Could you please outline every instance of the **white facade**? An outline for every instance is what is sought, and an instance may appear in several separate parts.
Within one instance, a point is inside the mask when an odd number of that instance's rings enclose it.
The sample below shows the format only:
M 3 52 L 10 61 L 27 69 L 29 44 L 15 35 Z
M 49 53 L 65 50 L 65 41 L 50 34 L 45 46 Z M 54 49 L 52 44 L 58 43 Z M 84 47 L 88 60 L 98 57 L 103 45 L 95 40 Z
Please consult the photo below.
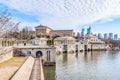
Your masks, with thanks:
M 84 42 L 76 42 L 75 38 L 71 37 L 59 37 L 54 40 L 54 44 L 56 48 L 56 51 L 57 53 L 62 52 L 67 52 L 65 51 L 69 52 L 82 51 L 84 50 Z
M 78 41 L 80 42 L 76 42 L 76 51 L 80 52 L 78 51 L 84 51 L 84 41 Z
M 21 55 L 31 56 L 37 58 L 41 57 L 44 63 L 45 62 L 55 62 L 55 47 L 43 46 L 36 46 L 32 45 L 30 46 L 18 46 L 16 47 Z
M 47 40 L 49 39 L 45 38 L 34 38 L 36 39 L 32 39 L 32 44 L 35 45 L 47 45 Z
M 87 50 L 105 50 L 106 48 L 106 46 L 105 42 L 100 39 L 97 39 L 99 38 L 95 35 L 86 34 L 85 39 L 87 47 Z
M 75 50 L 75 39 L 72 37 L 59 37 L 54 40 L 54 45 L 56 48 L 56 52 L 65 52 L 63 51 L 74 52 Z

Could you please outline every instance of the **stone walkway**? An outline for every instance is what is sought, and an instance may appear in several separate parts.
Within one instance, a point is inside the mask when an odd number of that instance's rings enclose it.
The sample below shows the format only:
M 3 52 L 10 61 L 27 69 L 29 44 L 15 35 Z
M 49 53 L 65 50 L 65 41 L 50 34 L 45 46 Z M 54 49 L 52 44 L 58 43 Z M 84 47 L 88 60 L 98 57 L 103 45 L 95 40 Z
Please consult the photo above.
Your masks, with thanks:
M 36 60 L 32 57 L 29 57 L 26 61 L 22 66 L 12 78 L 11 80 L 29 80 L 32 70 L 34 64 L 34 60 Z
M 30 80 L 41 80 L 40 77 L 41 77 L 40 74 L 41 70 L 40 72 L 40 59 L 37 59 L 36 57 L 35 61 L 32 71 L 31 75 Z
M 14 59 L 13 57 L 13 61 L 11 58 L 10 62 L 8 59 L 8 62 L 4 62 L 4 64 L 1 63 L 0 66 L 0 80 L 44 80 L 44 75 L 42 66 L 41 59 L 39 58 L 28 57 L 28 58 L 26 57 L 22 58 L 23 57 L 18 57 L 18 59 L 16 58 Z M 26 59 L 27 58 L 27 61 Z
M 27 57 L 14 57 L 4 62 L 0 63 L 0 80 L 9 80 L 13 74 L 17 71 L 24 62 L 25 61 Z

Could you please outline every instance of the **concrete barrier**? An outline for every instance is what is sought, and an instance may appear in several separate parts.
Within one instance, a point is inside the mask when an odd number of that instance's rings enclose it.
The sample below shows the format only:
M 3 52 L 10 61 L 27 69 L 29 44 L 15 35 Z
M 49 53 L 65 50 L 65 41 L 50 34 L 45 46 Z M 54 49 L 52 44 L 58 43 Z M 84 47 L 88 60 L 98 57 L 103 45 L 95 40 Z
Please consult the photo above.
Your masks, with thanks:
M 26 61 L 16 73 L 12 78 L 11 80 L 29 80 L 32 70 L 34 63 L 35 59 L 31 57 L 29 57 Z
M 0 63 L 5 61 L 13 57 L 13 47 L 1 47 L 0 50 Z
M 40 71 L 41 75 L 41 80 L 44 80 L 44 75 L 42 62 L 40 57 L 40 69 L 41 73 Z

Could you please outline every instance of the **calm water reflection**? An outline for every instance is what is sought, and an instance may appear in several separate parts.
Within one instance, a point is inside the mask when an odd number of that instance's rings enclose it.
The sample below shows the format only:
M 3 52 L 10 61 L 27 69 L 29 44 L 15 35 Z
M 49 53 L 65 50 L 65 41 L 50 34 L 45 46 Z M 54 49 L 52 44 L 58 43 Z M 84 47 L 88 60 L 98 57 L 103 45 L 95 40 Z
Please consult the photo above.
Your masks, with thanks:
M 56 58 L 56 80 L 120 80 L 120 52 L 116 51 L 96 51 L 92 52 L 86 52 L 85 54 L 85 52 L 69 54 L 65 54 L 57 55 Z

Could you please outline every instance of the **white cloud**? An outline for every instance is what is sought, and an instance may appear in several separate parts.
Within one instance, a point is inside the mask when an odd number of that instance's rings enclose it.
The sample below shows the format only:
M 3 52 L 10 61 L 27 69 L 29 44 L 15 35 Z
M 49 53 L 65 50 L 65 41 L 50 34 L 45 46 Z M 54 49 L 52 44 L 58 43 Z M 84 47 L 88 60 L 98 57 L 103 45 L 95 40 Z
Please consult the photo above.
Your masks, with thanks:
M 101 20 L 105 20 L 105 17 L 108 21 L 108 18 L 119 16 L 120 16 L 120 0 L 2 0 L 1 3 L 5 4 L 10 7 L 17 10 L 21 11 L 21 12 L 33 15 L 33 14 L 38 15 L 38 17 L 42 15 L 40 14 L 45 14 L 52 15 L 48 17 L 44 17 L 40 18 L 40 23 L 38 24 L 44 24 L 56 29 L 73 28 L 78 27 L 80 25 L 90 24 L 96 21 Z

